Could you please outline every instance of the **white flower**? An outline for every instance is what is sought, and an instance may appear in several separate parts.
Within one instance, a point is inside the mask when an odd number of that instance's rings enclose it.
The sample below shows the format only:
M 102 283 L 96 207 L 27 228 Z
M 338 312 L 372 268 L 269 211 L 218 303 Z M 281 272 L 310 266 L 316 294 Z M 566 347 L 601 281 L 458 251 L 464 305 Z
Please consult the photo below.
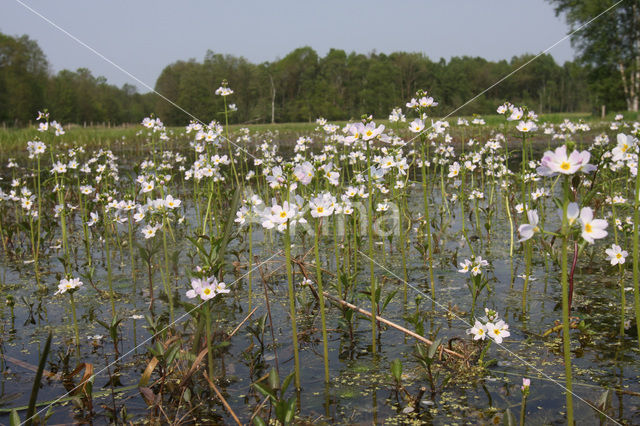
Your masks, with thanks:
M 457 271 L 461 273 L 465 273 L 469 272 L 470 269 L 473 264 L 469 259 L 465 259 L 464 262 L 460 263 L 460 264 L 461 269 L 460 269 Z
M 607 255 L 607 260 L 611 261 L 611 265 L 624 264 L 627 256 L 628 256 L 628 252 L 626 250 L 622 250 L 620 246 L 615 244 L 612 244 L 611 248 L 604 250 Z
M 503 338 L 510 336 L 510 332 L 508 330 L 509 326 L 502 319 L 494 324 L 490 322 L 486 324 L 487 334 L 492 338 L 499 344 L 503 342 Z
M 150 225 L 146 225 L 141 231 L 145 239 L 149 239 L 155 236 L 157 230 L 162 226 L 158 225 L 152 226 Z
M 171 195 L 167 195 L 164 201 L 164 206 L 169 209 L 173 209 L 177 208 L 181 205 L 181 201 L 178 199 L 174 199 Z
M 55 295 L 64 293 L 68 291 L 72 292 L 83 285 L 79 278 L 72 278 L 68 279 L 64 278 L 59 281 L 58 290 L 53 294 Z
M 473 334 L 473 339 L 476 340 L 482 340 L 486 339 L 487 331 L 484 325 L 479 322 L 481 321 L 476 320 L 474 326 L 466 331 L 467 334 Z
M 318 196 L 314 198 L 309 201 L 309 208 L 311 212 L 311 216 L 315 218 L 330 216 L 334 212 L 335 206 L 335 198 L 333 198 L 331 194 L 325 192 L 325 194 Z
M 293 173 L 300 183 L 304 185 L 308 185 L 311 181 L 314 176 L 314 169 L 310 162 L 306 161 L 305 162 L 296 166 Z
M 580 220 L 582 224 L 582 236 L 588 243 L 593 243 L 595 239 L 600 239 L 607 236 L 607 231 L 604 230 L 608 225 L 607 221 L 602 219 L 593 219 L 593 213 L 592 209 L 588 207 L 583 207 L 580 212 Z
M 191 281 L 191 289 L 186 292 L 186 296 L 189 298 L 194 298 L 198 296 L 204 301 L 214 298 L 218 294 L 227 293 L 231 290 L 226 289 L 226 286 L 224 282 L 220 282 L 214 277 L 210 277 L 208 278 L 193 278 Z
M 423 121 L 419 119 L 415 119 L 415 120 L 411 122 L 409 126 L 409 130 L 414 133 L 418 133 L 422 131 L 425 127 L 425 125 Z
M 517 124 L 516 129 L 523 133 L 532 132 L 537 130 L 537 126 L 533 121 L 529 120 L 527 121 L 520 121 L 518 125 Z
M 533 237 L 535 233 L 540 231 L 538 226 L 539 218 L 536 210 L 528 210 L 527 213 L 529 224 L 524 224 L 519 226 L 518 231 L 522 237 L 519 242 L 525 241 Z

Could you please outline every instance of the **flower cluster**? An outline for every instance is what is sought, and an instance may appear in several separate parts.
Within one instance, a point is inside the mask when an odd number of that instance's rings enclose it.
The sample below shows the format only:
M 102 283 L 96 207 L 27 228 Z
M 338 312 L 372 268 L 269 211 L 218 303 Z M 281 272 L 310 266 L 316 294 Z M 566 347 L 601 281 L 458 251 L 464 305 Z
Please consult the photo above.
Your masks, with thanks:
M 480 320 L 476 319 L 474 326 L 467 330 L 467 334 L 472 334 L 474 340 L 485 340 L 487 335 L 493 339 L 496 343 L 501 344 L 505 338 L 510 336 L 509 327 L 510 326 L 500 319 L 495 311 L 484 309 L 488 314 L 488 318 L 481 318 L 485 321 L 484 325 Z
M 461 273 L 466 273 L 470 272 L 474 276 L 480 275 L 482 272 L 481 268 L 489 265 L 488 261 L 484 260 L 481 256 L 472 258 L 472 260 L 466 258 L 460 265 L 461 269 L 457 271 Z
M 58 290 L 53 295 L 62 294 L 68 292 L 72 293 L 73 292 L 83 285 L 82 281 L 78 278 L 64 278 L 60 280 L 58 286 Z
M 580 152 L 575 149 L 571 154 L 567 155 L 567 147 L 563 145 L 552 151 L 546 151 L 541 161 L 541 166 L 537 168 L 538 175 L 547 176 L 555 176 L 559 174 L 570 175 L 580 171 L 584 173 L 589 173 L 595 170 L 596 166 L 589 164 L 590 156 L 589 150 Z
M 223 282 L 219 282 L 214 276 L 206 278 L 192 278 L 191 283 L 192 288 L 186 292 L 186 296 L 191 299 L 199 296 L 204 301 L 210 300 L 219 294 L 225 294 L 230 292 L 230 290 L 226 288 L 226 284 Z

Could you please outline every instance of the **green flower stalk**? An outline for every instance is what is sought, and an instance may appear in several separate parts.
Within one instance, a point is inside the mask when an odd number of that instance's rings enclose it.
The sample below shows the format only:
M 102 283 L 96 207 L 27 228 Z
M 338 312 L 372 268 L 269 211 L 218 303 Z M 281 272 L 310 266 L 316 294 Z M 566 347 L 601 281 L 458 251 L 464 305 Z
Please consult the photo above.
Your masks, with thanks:
M 289 222 L 287 222 L 284 233 L 285 256 L 286 262 L 286 269 L 288 284 L 289 305 L 292 327 L 292 341 L 294 354 L 295 384 L 297 390 L 301 390 L 300 379 L 300 371 L 299 354 L 297 330 L 297 326 L 295 302 L 295 297 L 293 281 L 293 274 L 291 262 L 291 243 Z
M 369 140 L 366 141 L 367 165 L 367 171 L 368 175 L 367 184 L 368 195 L 367 199 L 368 203 L 367 216 L 368 248 L 368 256 L 370 260 L 370 290 L 371 312 L 373 313 L 377 312 L 377 304 L 375 295 L 376 291 L 376 287 L 374 269 L 374 245 L 373 222 L 373 191 L 371 167 L 371 149 Z M 377 352 L 377 346 L 376 342 L 377 338 L 377 334 L 376 330 L 377 326 L 375 315 L 371 315 L 372 337 L 372 352 L 375 356 Z
M 563 341 L 563 348 L 565 371 L 567 422 L 570 426 L 574 424 L 573 417 L 572 371 L 571 362 L 570 339 L 568 279 L 567 271 L 568 267 L 567 249 L 569 233 L 570 229 L 568 221 L 567 213 L 569 202 L 569 177 L 565 175 L 563 183 L 563 210 L 561 233 L 561 275 L 562 297 L 562 319 Z
M 74 328 L 76 349 L 77 355 L 79 358 L 80 354 L 79 349 L 80 345 L 79 334 L 79 330 L 77 321 L 76 310 L 75 302 L 73 293 L 78 289 L 84 284 L 77 278 L 72 278 L 69 276 L 66 278 L 61 279 L 58 286 L 58 290 L 57 290 L 54 295 L 66 293 L 69 293 L 72 311 L 72 316 Z
M 633 232 L 633 275 L 634 297 L 634 306 L 636 319 L 638 343 L 640 348 L 640 307 L 639 264 L 639 255 L 640 251 L 639 244 L 639 236 L 638 223 L 640 219 L 640 174 L 636 170 L 636 175 L 634 195 L 634 209 Z
M 319 303 L 320 305 L 321 320 L 323 347 L 324 373 L 325 383 L 328 383 L 330 378 L 329 373 L 328 342 L 326 324 L 325 305 L 323 285 L 319 249 L 320 218 L 316 218 L 315 223 L 314 249 L 316 268 L 316 277 L 318 288 Z

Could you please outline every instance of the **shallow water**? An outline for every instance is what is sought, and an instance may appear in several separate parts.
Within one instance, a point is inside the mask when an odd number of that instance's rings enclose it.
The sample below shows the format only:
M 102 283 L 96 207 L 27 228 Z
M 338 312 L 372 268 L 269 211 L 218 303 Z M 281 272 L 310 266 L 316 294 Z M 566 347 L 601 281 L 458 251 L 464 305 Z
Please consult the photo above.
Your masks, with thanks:
M 352 341 L 340 327 L 341 310 L 328 304 L 331 382 L 324 386 L 319 311 L 309 290 L 298 288 L 298 306 L 302 389 L 299 395 L 300 421 L 348 424 L 359 422 L 407 423 L 413 420 L 438 424 L 494 422 L 509 408 L 517 418 L 520 410 L 522 377 L 531 377 L 531 392 L 527 401 L 527 423 L 534 424 L 563 423 L 565 414 L 564 373 L 560 335 L 540 336 L 561 318 L 559 268 L 535 249 L 533 276 L 524 314 L 521 305 L 524 267 L 522 246 L 516 242 L 512 261 L 509 256 L 510 231 L 502 192 L 496 191 L 490 235 L 484 230 L 485 214 L 480 214 L 480 230 L 476 230 L 473 216 L 464 218 L 476 254 L 490 261 L 489 286 L 477 300 L 476 314 L 493 307 L 508 324 L 511 335 L 500 347 L 493 343 L 484 358 L 497 360 L 482 375 L 476 366 L 477 351 L 465 368 L 446 362 L 438 364 L 441 377 L 451 375 L 450 383 L 432 394 L 424 371 L 413 358 L 415 340 L 390 327 L 381 329 L 377 357 L 371 356 L 371 320 L 356 317 Z M 53 331 L 53 342 L 46 369 L 54 373 L 64 370 L 65 358 L 71 371 L 78 361 L 93 364 L 97 374 L 94 385 L 94 423 L 107 423 L 106 411 L 115 404 L 119 410 L 124 405 L 133 422 L 145 420 L 149 411 L 136 386 L 148 362 L 149 330 L 145 320 L 132 320 L 130 316 L 148 313 L 149 283 L 145 264 L 137 255 L 135 291 L 132 280 L 127 246 L 112 249 L 118 317 L 123 318 L 118 358 L 107 332 L 96 320 L 111 320 L 110 302 L 87 283 L 75 293 L 82 346 L 78 358 L 71 344 L 74 335 L 67 295 L 52 296 L 62 270 L 54 249 L 41 264 L 48 292 L 37 292 L 31 264 L 1 256 L 2 294 L 15 297 L 14 316 L 6 304 L 0 305 L 3 362 L 0 389 L 1 409 L 27 405 L 41 348 L 48 332 Z M 585 425 L 600 421 L 599 414 L 585 402 L 596 404 L 607 389 L 611 390 L 610 404 L 601 408 L 616 421 L 640 423 L 639 353 L 633 325 L 620 337 L 620 311 L 617 272 L 602 259 L 606 242 L 587 247 L 579 260 L 575 276 L 574 315 L 587 324 L 586 331 L 572 330 L 575 420 Z M 471 299 L 467 285 L 469 277 L 458 272 L 458 264 L 471 254 L 462 236 L 459 203 L 450 206 L 452 217 L 443 210 L 437 181 L 430 207 L 438 243 L 434 258 L 436 300 L 431 302 L 427 268 L 414 243 L 421 237 L 412 232 L 407 243 L 407 303 L 403 301 L 402 265 L 397 238 L 376 247 L 376 277 L 384 286 L 383 294 L 398 290 L 381 316 L 409 329 L 415 328 L 403 317 L 416 311 L 416 296 L 421 295 L 420 309 L 426 336 L 463 340 L 468 349 L 475 348 L 469 336 Z M 253 306 L 258 308 L 251 320 L 235 335 L 218 360 L 216 374 L 226 399 L 245 424 L 262 399 L 250 386 L 279 361 L 281 378 L 294 370 L 287 292 L 279 233 L 264 234 L 254 226 L 254 255 L 266 275 L 276 344 L 272 343 L 269 327 L 264 335 L 264 350 L 260 350 L 258 341 L 245 327 L 266 313 L 262 273 L 252 272 Z M 246 241 L 236 239 L 231 242 L 224 281 L 231 285 L 232 293 L 216 300 L 216 327 L 228 333 L 248 314 L 247 249 Z M 185 271 L 196 268 L 184 227 L 175 226 L 170 252 L 177 252 L 178 260 L 174 278 L 176 297 L 183 299 L 189 282 Z M 425 387 L 418 410 L 406 415 L 407 400 L 397 392 L 388 366 L 393 359 L 403 360 L 403 387 L 414 397 Z M 52 405 L 51 424 L 84 420 L 86 415 L 68 403 Z M 58 378 L 46 378 L 40 390 L 37 401 L 52 401 L 64 396 L 69 389 Z M 94 243 L 95 285 L 106 291 L 106 274 L 103 246 Z M 206 423 L 233 421 L 215 396 L 200 421 Z M 369 289 L 369 262 L 360 255 L 355 284 L 356 293 Z M 156 267 L 152 277 L 156 299 L 155 316 L 167 315 L 159 272 Z M 332 236 L 323 238 L 322 260 L 328 271 L 336 271 Z M 186 336 L 194 332 L 183 307 L 176 307 L 176 330 Z M 409 209 L 416 218 L 422 210 L 422 189 L 418 183 L 410 192 Z M 300 256 L 312 248 L 312 238 L 297 235 L 293 255 Z M 77 240 L 74 270 L 85 271 L 82 239 Z M 354 304 L 370 311 L 368 296 L 356 297 Z M 627 320 L 633 319 L 631 291 L 627 295 Z M 247 358 L 248 352 L 256 354 L 252 368 Z M 626 274 L 624 287 L 631 287 L 630 272 Z M 325 274 L 325 289 L 335 281 Z M 195 218 L 192 205 L 187 210 L 187 218 Z M 6 410 L 0 417 L 0 422 L 9 423 Z M 547 206 L 547 214 L 552 218 L 556 208 Z M 120 228 L 121 239 L 126 242 L 126 228 Z M 86 339 L 97 334 L 105 336 L 101 340 Z M 303 278 L 297 269 L 295 279 L 298 284 Z M 242 263 L 234 272 L 233 261 Z M 162 262 L 161 250 L 154 259 Z M 366 239 L 360 247 L 366 252 Z M 473 203 L 466 206 L 467 216 Z M 81 238 L 81 228 L 74 236 Z

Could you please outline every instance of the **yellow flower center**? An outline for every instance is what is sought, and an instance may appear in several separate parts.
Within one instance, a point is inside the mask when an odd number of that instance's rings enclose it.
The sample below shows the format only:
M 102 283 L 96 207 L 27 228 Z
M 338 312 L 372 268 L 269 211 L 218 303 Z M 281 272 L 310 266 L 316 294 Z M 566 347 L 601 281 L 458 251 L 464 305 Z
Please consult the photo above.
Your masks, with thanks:
M 625 143 L 622 147 L 622 149 L 621 147 L 622 152 L 626 152 L 628 150 L 629 146 Z
M 203 292 L 205 295 L 209 295 L 211 293 L 211 289 L 207 288 L 206 287 L 203 291 Z
M 282 218 L 285 218 L 287 215 L 288 214 L 284 211 L 283 210 L 280 214 L 281 219 Z
M 618 259 L 622 258 L 622 254 L 621 253 L 617 253 L 616 256 L 617 260 Z
M 563 161 L 560 166 L 561 169 L 564 170 L 569 170 L 571 165 L 568 162 L 564 161 Z
M 373 132 L 371 130 L 367 130 L 366 134 L 367 136 L 371 136 Z
M 592 225 L 590 223 L 586 223 L 588 224 L 585 224 L 585 232 L 590 233 L 592 232 Z
M 319 206 L 318 208 L 317 206 L 317 211 L 318 213 L 322 213 L 324 210 L 325 209 L 321 206 Z

